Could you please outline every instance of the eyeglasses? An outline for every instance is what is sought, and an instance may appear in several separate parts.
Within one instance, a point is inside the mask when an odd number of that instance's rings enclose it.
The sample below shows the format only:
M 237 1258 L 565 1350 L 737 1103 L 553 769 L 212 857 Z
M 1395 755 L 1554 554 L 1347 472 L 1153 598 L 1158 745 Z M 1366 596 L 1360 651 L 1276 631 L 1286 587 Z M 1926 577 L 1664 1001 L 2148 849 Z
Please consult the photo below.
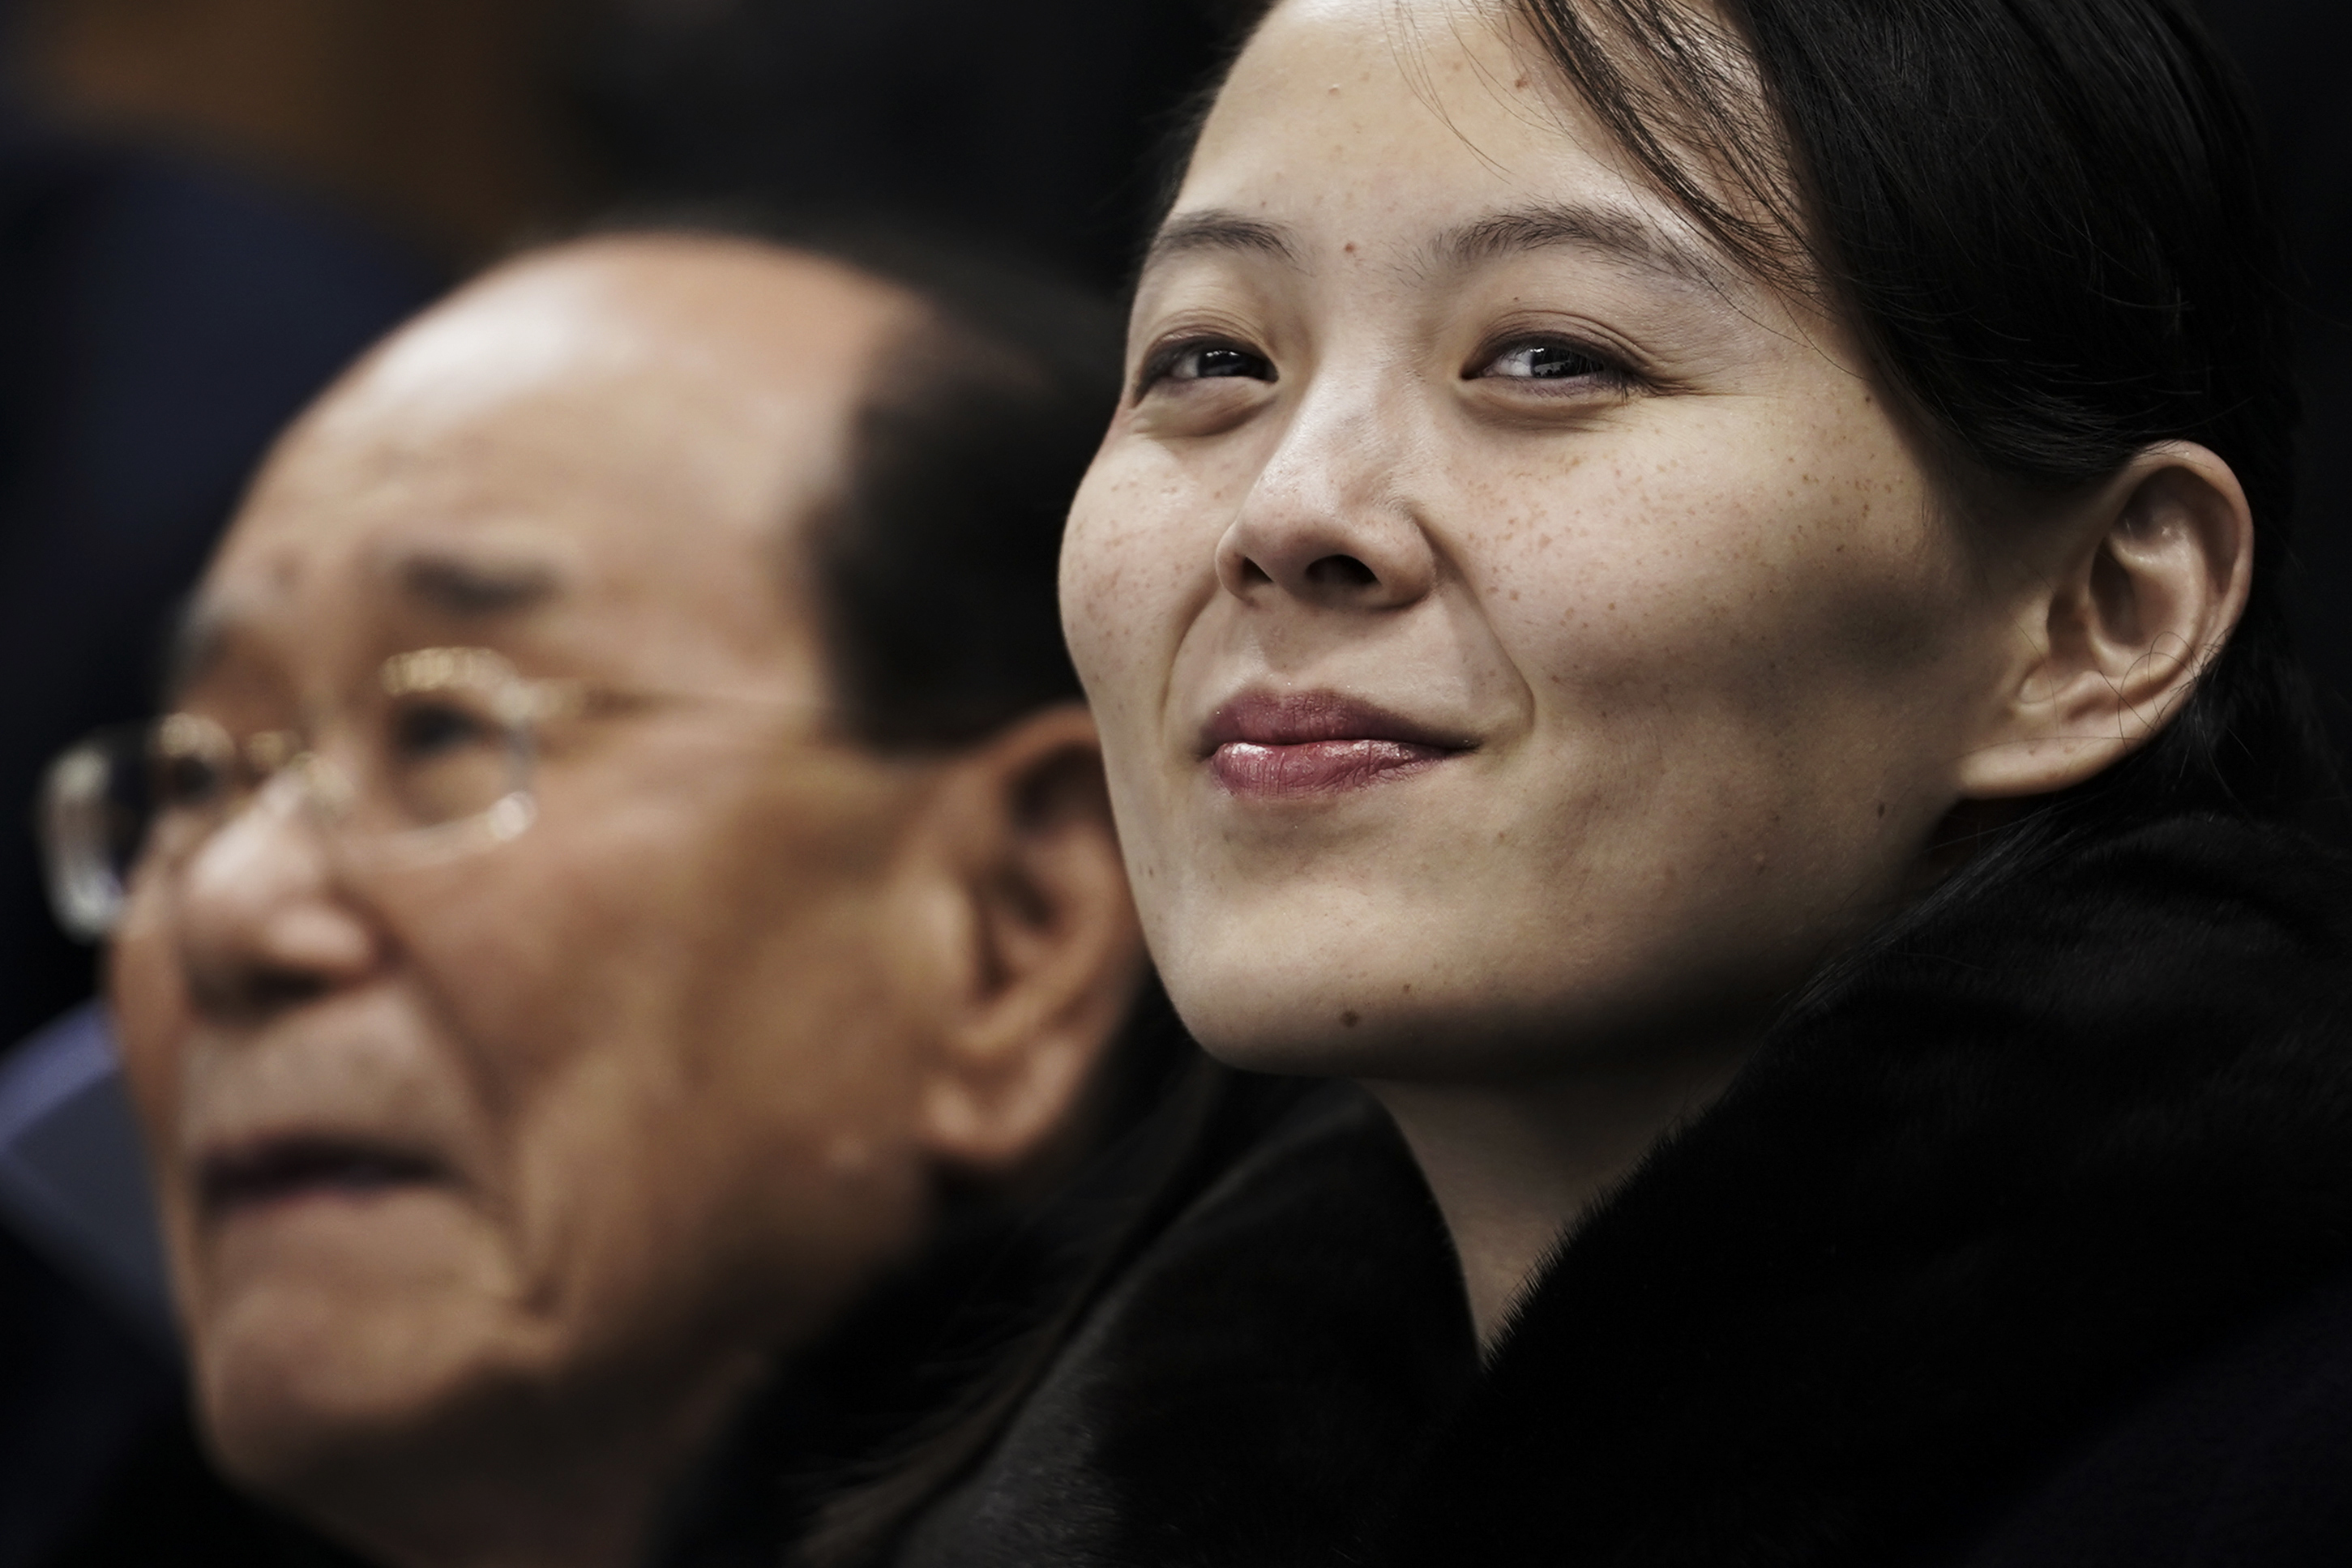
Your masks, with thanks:
M 577 681 L 524 679 L 502 654 L 478 648 L 431 648 L 396 654 L 381 665 L 373 687 L 336 717 L 333 757 L 299 731 L 283 728 L 236 737 L 214 719 L 186 712 L 97 732 L 58 756 L 46 774 L 38 814 L 51 903 L 61 925 L 85 939 L 106 936 L 121 919 L 133 873 L 146 864 L 182 864 L 219 830 L 257 802 L 268 809 L 307 811 L 353 854 L 420 859 L 459 853 L 512 840 L 530 826 L 537 810 L 531 790 L 539 724 L 584 708 L 591 690 Z

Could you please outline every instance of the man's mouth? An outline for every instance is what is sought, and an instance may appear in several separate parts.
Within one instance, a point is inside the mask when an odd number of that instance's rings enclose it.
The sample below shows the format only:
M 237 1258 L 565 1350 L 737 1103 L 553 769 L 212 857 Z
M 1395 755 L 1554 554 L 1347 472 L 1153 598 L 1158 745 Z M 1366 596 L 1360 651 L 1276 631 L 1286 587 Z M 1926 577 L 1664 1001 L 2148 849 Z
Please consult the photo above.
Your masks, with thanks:
M 205 1207 L 216 1214 L 254 1208 L 311 1197 L 362 1197 L 442 1180 L 446 1173 L 436 1162 L 414 1153 L 361 1142 L 322 1137 L 293 1137 L 264 1141 L 240 1149 L 207 1156 L 199 1163 L 199 1184 Z
M 1474 743 L 1355 699 L 1322 692 L 1280 695 L 1245 694 L 1220 706 L 1204 730 L 1208 763 L 1218 782 L 1232 795 L 1263 798 L 1288 798 L 1337 793 L 1417 773 L 1474 748 Z

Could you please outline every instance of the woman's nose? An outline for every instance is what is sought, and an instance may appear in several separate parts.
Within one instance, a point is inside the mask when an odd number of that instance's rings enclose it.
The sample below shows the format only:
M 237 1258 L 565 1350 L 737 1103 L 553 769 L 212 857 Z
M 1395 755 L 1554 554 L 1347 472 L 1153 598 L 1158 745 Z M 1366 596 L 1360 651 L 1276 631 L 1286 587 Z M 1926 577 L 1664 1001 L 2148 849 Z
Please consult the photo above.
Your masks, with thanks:
M 1215 568 L 1223 591 L 1249 603 L 1282 597 L 1320 608 L 1392 609 L 1417 601 L 1435 587 L 1437 559 L 1412 502 L 1402 459 L 1411 443 L 1367 411 L 1352 412 L 1339 400 L 1309 398 L 1263 469 L 1219 544 Z
M 223 825 L 178 868 L 174 910 L 181 950 L 193 999 L 199 1011 L 250 1021 L 362 982 L 377 970 L 383 945 L 373 924 L 342 888 L 320 829 L 296 803 L 266 791 L 263 799 Z

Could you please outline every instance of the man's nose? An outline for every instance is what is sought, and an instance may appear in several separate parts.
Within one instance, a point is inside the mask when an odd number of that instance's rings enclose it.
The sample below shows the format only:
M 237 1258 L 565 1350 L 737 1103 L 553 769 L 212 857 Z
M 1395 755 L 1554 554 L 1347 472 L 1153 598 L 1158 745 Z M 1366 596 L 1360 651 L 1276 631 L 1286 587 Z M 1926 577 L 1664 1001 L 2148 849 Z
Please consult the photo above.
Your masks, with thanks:
M 383 941 L 371 920 L 344 888 L 321 831 L 297 804 L 276 791 L 265 791 L 263 798 L 223 825 L 179 869 L 176 905 L 180 945 L 193 999 L 200 1012 L 249 1021 L 361 982 L 373 973 L 383 957 Z
M 1438 559 L 1412 498 L 1409 455 L 1416 444 L 1410 432 L 1394 428 L 1397 420 L 1337 389 L 1327 394 L 1308 394 L 1219 543 L 1215 568 L 1223 589 L 1252 604 L 1280 596 L 1322 608 L 1394 609 L 1417 601 L 1435 588 Z

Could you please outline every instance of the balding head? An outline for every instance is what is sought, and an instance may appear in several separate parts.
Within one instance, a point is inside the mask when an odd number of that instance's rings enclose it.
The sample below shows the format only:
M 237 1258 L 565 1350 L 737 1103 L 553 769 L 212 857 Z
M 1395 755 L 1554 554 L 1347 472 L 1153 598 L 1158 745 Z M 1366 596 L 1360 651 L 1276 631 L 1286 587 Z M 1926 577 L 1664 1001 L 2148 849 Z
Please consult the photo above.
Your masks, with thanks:
M 425 610 L 511 602 L 524 590 L 589 611 L 602 637 L 652 648 L 688 639 L 717 642 L 761 664 L 775 658 L 780 635 L 814 655 L 814 616 L 777 613 L 777 588 L 808 590 L 796 543 L 809 518 L 848 481 L 855 422 L 884 347 L 923 318 L 923 306 L 906 292 L 829 261 L 743 240 L 636 235 L 596 239 L 531 256 L 495 271 L 402 331 L 340 382 L 282 441 L 237 521 L 196 622 L 200 659 L 215 619 L 304 604 L 333 621 L 347 612 L 330 579 L 340 570 L 352 591 L 398 585 Z
M 150 831 L 115 949 L 112 990 L 158 1185 L 205 1420 L 231 1470 L 394 1562 L 618 1562 L 635 1550 L 650 1500 L 761 1370 L 834 1322 L 880 1271 L 923 1243 L 938 1182 L 1024 1172 L 1052 1146 L 1128 1006 L 1140 962 L 1087 718 L 1069 703 L 1051 611 L 1052 540 L 1084 441 L 1021 441 L 1004 410 L 1087 405 L 1015 339 L 848 266 L 742 239 L 642 235 L 571 244 L 502 267 L 405 329 L 352 371 L 280 443 L 205 579 L 178 675 L 176 736 L 211 737 L 231 771 L 307 752 L 256 800 L 198 800 Z M 877 706 L 969 690 L 910 748 L 871 745 Z M 972 365 L 1010 382 L 1002 396 L 966 397 Z

